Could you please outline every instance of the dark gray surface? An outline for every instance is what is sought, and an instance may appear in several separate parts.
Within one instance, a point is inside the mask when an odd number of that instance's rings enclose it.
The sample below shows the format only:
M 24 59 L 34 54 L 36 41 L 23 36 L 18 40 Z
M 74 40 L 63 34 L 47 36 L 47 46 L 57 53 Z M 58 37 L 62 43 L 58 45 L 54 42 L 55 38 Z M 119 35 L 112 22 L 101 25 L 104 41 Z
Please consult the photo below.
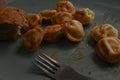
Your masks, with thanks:
M 70 42 L 66 39 L 64 39 L 59 42 L 55 44 L 42 44 L 40 48 L 34 52 L 32 53 L 28 53 L 25 49 L 21 47 L 22 43 L 21 41 L 21 37 L 19 37 L 19 39 L 13 42 L 1 41 L 0 42 L 0 80 L 50 80 L 44 76 L 34 67 L 32 63 L 33 59 L 33 57 L 36 57 L 36 55 L 39 54 L 39 51 L 45 52 L 48 55 L 53 57 L 57 60 L 71 66 L 75 69 L 80 73 L 84 75 L 93 77 L 97 79 L 98 80 L 120 80 L 120 63 L 112 65 L 107 64 L 102 61 L 96 55 L 95 47 L 96 43 L 96 42 L 89 37 L 89 33 L 92 26 L 96 24 L 100 24 L 105 23 L 105 22 L 110 23 L 115 26 L 119 31 L 120 29 L 119 27 L 120 23 L 118 20 L 120 19 L 120 0 L 71 0 L 71 1 L 75 6 L 78 9 L 87 7 L 93 10 L 96 14 L 96 16 L 94 22 L 90 25 L 85 27 L 86 36 L 85 37 L 80 43 L 72 43 Z M 56 2 L 60 1 L 58 0 L 13 0 L 13 2 L 6 4 L 9 6 L 15 6 L 23 9 L 28 13 L 35 13 L 45 9 L 53 9 L 55 6 Z M 74 56 L 75 58 L 76 56 L 80 56 L 79 59 L 74 60 Z M 106 18 L 107 16 L 107 20 Z

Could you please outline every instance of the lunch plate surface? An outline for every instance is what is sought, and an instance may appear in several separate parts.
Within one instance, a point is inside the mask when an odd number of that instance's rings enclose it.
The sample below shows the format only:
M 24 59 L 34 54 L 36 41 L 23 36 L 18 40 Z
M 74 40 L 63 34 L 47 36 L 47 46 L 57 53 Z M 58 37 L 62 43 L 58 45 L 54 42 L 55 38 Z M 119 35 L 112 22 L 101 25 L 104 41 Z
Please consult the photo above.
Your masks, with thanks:
M 96 25 L 107 23 L 111 24 L 112 25 L 119 30 L 120 30 L 120 0 L 69 0 L 72 2 L 76 9 L 87 8 L 89 8 L 95 12 L 95 19 L 92 24 L 88 25 L 89 26 L 84 26 L 85 31 L 85 35 L 84 39 L 80 42 L 76 43 L 71 42 L 67 39 L 65 38 L 61 40 L 56 43 L 47 43 L 43 42 L 36 51 L 30 53 L 23 47 L 22 46 L 22 34 L 17 40 L 13 41 L 0 41 L 0 80 L 50 80 L 49 78 L 45 77 L 43 72 L 35 67 L 32 63 L 33 60 L 34 62 L 34 58 L 42 52 L 50 56 L 58 61 L 67 65 L 69 65 L 79 72 L 81 74 L 95 78 L 97 80 L 120 80 L 120 65 L 119 61 L 117 64 L 108 64 L 100 59 L 97 55 L 96 50 L 96 44 L 97 42 L 90 38 L 90 30 Z M 26 14 L 29 13 L 38 13 L 43 10 L 55 9 L 56 3 L 60 0 L 13 0 L 6 4 L 8 6 L 12 6 L 20 8 L 24 10 L 25 10 Z M 46 23 L 42 25 L 43 29 L 49 23 Z

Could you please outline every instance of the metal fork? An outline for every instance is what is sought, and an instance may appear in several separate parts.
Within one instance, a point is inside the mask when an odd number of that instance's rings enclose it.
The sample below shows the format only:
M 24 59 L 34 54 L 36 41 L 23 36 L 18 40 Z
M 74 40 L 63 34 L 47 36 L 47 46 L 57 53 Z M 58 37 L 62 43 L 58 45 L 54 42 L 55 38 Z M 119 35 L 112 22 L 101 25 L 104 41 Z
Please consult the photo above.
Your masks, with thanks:
M 51 58 L 45 54 L 44 53 L 40 53 L 40 54 L 37 59 L 36 57 L 34 62 L 33 62 L 36 66 L 42 70 L 50 77 L 56 80 L 96 80 L 94 79 L 93 78 L 82 75 L 77 72 L 72 68 L 63 64 L 62 64 Z

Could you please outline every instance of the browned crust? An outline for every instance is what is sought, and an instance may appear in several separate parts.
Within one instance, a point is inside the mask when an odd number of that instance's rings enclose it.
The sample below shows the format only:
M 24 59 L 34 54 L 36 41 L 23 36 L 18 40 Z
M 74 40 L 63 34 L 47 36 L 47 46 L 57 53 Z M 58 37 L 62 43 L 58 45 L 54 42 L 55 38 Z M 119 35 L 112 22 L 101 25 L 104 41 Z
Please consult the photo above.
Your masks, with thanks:
M 21 9 L 14 7 L 0 7 L 0 24 L 9 24 L 19 26 L 21 26 L 25 18 L 25 12 Z

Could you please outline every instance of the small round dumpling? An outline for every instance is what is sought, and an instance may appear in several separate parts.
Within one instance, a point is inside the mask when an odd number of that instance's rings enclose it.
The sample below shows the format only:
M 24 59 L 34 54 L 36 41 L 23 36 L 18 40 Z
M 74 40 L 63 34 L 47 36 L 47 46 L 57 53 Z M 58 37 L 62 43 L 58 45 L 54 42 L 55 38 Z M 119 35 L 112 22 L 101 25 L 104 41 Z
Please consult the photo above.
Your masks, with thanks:
M 32 51 L 36 50 L 41 43 L 43 39 L 44 33 L 42 29 L 43 28 L 41 28 L 37 26 L 37 27 L 34 28 L 29 30 L 24 34 L 22 38 L 23 42 L 23 43 L 27 49 L 27 50 L 31 52 Z
M 42 15 L 42 16 L 44 20 L 50 20 L 52 16 L 56 14 L 57 11 L 53 9 L 54 10 L 44 10 L 39 13 Z
M 72 14 L 74 14 L 75 10 L 76 10 L 74 6 L 70 1 L 62 0 L 60 1 L 56 4 L 56 10 L 59 12 L 68 12 Z
M 66 35 L 70 41 L 74 42 L 78 42 L 82 40 L 85 34 L 83 27 L 83 26 L 79 21 L 75 20 L 71 20 L 70 22 L 65 23 L 63 27 Z
M 73 17 L 70 13 L 66 12 L 60 12 L 56 13 L 53 17 L 52 15 L 52 19 L 51 17 L 52 24 L 61 24 L 69 21 L 73 19 Z
M 110 24 L 101 24 L 103 25 L 99 25 L 94 27 L 93 28 L 90 33 L 90 36 L 97 41 L 101 39 L 101 38 L 108 37 L 118 37 L 118 30 L 115 28 Z
M 61 25 L 55 24 L 57 25 L 52 25 L 46 26 L 46 28 L 44 30 L 44 40 L 47 42 L 56 42 L 60 40 L 60 39 L 63 35 L 63 29 Z
M 24 28 L 27 32 L 30 28 L 31 29 L 37 26 L 41 26 L 42 22 L 42 16 L 39 14 L 27 14 L 26 16 L 26 20 L 24 24 Z
M 74 15 L 74 18 L 79 21 L 84 25 L 87 25 L 92 23 L 94 19 L 95 15 L 95 13 L 91 10 L 88 8 L 85 8 L 77 10 L 76 11 Z
M 100 58 L 109 63 L 115 63 L 119 61 L 120 61 L 120 40 L 118 38 L 114 37 L 106 37 L 98 41 L 97 46 L 97 53 Z

